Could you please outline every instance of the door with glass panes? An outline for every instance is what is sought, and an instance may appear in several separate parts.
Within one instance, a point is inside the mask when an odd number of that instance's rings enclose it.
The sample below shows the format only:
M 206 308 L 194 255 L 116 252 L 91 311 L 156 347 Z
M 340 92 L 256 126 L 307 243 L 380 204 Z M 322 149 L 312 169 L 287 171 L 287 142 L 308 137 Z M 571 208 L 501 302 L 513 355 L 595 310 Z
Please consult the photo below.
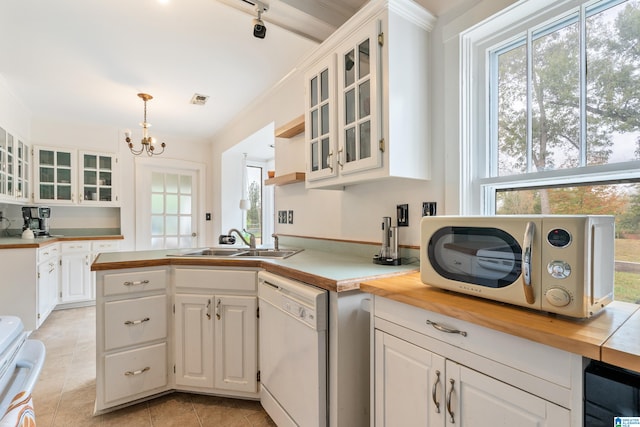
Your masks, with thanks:
M 136 163 L 136 249 L 172 249 L 197 247 L 199 243 L 198 229 L 199 225 L 198 207 L 199 192 L 198 188 L 200 177 L 205 171 L 198 166 L 192 168 L 173 168 L 169 166 L 164 166 L 160 159 L 154 159 L 150 161 L 142 160 Z

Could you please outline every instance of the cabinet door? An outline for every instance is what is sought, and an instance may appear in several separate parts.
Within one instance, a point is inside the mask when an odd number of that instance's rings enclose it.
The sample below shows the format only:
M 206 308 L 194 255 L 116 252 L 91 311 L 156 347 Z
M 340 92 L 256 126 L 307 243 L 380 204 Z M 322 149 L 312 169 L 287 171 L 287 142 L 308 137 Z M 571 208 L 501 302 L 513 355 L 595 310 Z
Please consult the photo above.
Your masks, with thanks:
M 319 63 L 306 74 L 306 98 L 305 120 L 306 148 L 307 180 L 311 181 L 336 176 L 337 172 L 336 132 L 335 71 L 336 73 L 335 55 L 331 55 Z
M 214 295 L 199 295 L 177 294 L 175 298 L 175 362 L 176 366 L 175 383 L 179 386 L 191 386 L 207 388 L 213 388 L 213 338 L 214 330 L 212 314 Z
M 215 315 L 216 319 L 215 336 L 215 384 L 216 388 L 236 391 L 257 392 L 257 297 L 229 296 L 215 296 Z
M 62 255 L 61 260 L 61 272 L 60 276 L 61 282 L 61 293 L 60 297 L 62 303 L 91 300 L 92 298 L 92 274 L 90 268 L 90 253 L 77 253 Z
M 38 308 L 38 326 L 40 326 L 46 319 L 58 302 L 58 269 L 57 258 L 53 258 L 38 265 L 38 296 L 37 300 Z
M 18 139 L 16 155 L 16 166 L 15 175 L 16 179 L 15 188 L 15 195 L 18 200 L 25 201 L 29 200 L 30 194 L 30 168 L 29 161 L 30 157 L 29 150 L 29 145 Z
M 382 152 L 380 144 L 381 133 L 381 103 L 379 98 L 380 66 L 380 55 L 381 47 L 378 41 L 380 22 L 375 20 L 339 47 L 337 51 L 338 73 L 338 126 L 339 140 L 338 161 L 341 174 L 353 173 L 382 166 Z
M 116 168 L 117 159 L 114 155 L 106 153 L 80 152 L 80 202 L 84 204 L 91 205 L 99 204 L 104 205 L 114 204 L 118 199 L 115 189 Z
M 57 202 L 76 203 L 76 158 L 75 151 L 44 147 L 35 147 L 34 152 L 34 160 L 36 171 L 34 178 L 34 184 L 35 188 L 34 201 L 48 203 Z
M 550 427 L 571 425 L 570 414 L 569 410 L 549 402 L 531 394 L 451 361 L 446 360 L 446 419 L 447 425 L 456 426 L 491 427 L 500 426 L 537 427 L 546 426 Z
M 429 351 L 381 331 L 375 330 L 375 425 L 379 427 L 384 426 L 443 426 L 445 409 L 443 382 L 445 377 L 445 363 L 444 358 Z

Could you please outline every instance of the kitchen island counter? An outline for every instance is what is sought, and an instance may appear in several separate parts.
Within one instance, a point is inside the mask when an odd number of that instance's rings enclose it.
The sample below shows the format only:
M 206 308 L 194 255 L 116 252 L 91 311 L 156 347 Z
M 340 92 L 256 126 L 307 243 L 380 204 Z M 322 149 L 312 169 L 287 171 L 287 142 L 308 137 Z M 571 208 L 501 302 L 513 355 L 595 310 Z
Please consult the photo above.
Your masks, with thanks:
M 419 272 L 403 276 L 363 282 L 359 285 L 362 291 L 468 322 L 590 358 L 619 366 L 636 371 L 640 371 L 640 344 L 637 338 L 637 332 L 640 328 L 639 305 L 616 301 L 612 302 L 598 315 L 590 319 L 575 319 L 539 312 L 440 289 L 422 283 Z
M 342 253 L 327 252 L 314 249 L 306 249 L 288 258 L 282 259 L 273 258 L 207 257 L 186 257 L 174 256 L 179 252 L 175 250 L 158 250 L 104 253 L 99 256 L 92 265 L 92 270 L 96 271 L 169 265 L 183 265 L 233 267 L 247 267 L 262 268 L 275 274 L 304 282 L 334 292 L 340 292 L 358 289 L 359 283 L 364 280 L 391 277 L 418 271 L 419 267 L 418 263 L 396 266 L 383 266 L 374 264 L 370 258 Z

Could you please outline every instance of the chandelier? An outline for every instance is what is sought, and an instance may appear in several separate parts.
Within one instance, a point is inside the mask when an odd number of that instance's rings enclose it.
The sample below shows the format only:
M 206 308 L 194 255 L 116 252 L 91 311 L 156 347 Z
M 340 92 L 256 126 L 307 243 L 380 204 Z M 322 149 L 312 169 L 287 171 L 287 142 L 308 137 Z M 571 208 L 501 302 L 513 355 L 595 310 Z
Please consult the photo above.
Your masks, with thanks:
M 143 136 L 141 142 L 141 147 L 138 149 L 134 149 L 134 145 L 131 141 L 131 132 L 128 128 L 124 133 L 126 142 L 131 152 L 135 155 L 139 155 L 145 152 L 149 156 L 158 155 L 163 153 L 166 146 L 164 142 L 160 144 L 162 151 L 156 151 L 156 142 L 155 138 L 149 137 L 148 128 L 152 126 L 147 121 L 147 101 L 148 101 L 154 98 L 150 95 L 145 93 L 139 93 L 136 95 L 144 101 L 144 115 L 143 122 L 139 124 L 143 127 Z

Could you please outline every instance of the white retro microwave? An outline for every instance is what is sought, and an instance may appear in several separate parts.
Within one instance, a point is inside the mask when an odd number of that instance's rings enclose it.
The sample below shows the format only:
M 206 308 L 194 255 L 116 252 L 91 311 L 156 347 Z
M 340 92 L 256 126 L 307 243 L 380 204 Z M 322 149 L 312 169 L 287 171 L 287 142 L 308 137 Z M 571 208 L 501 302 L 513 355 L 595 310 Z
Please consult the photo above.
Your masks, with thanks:
M 510 216 L 441 216 L 424 217 L 421 222 L 421 280 L 425 284 L 493 300 L 577 318 L 588 318 L 598 313 L 613 299 L 614 279 L 614 217 L 590 215 L 550 215 Z

